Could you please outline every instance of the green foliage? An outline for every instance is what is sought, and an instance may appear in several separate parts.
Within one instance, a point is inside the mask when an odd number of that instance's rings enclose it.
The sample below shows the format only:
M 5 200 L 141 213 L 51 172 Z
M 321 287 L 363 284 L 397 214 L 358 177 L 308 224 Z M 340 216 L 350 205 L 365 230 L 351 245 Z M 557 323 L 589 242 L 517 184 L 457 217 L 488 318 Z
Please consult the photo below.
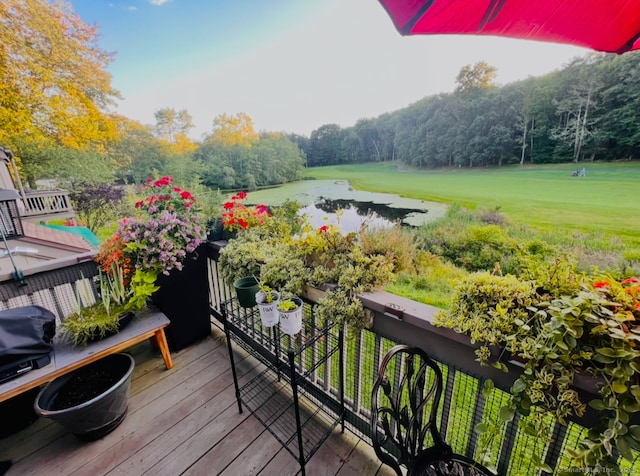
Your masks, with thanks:
M 123 269 L 114 264 L 112 268 L 112 274 L 100 273 L 98 282 L 99 290 L 99 302 L 93 302 L 92 283 L 83 277 L 76 287 L 75 306 L 75 312 L 62 320 L 61 334 L 76 346 L 86 346 L 93 338 L 102 337 L 109 333 L 118 331 L 118 317 L 129 310 L 127 306 L 130 293 L 124 283 Z
M 64 319 L 62 323 L 62 335 L 69 339 L 73 346 L 86 346 L 91 340 L 97 336 L 101 338 L 110 333 L 118 331 L 118 317 L 125 312 L 124 307 L 112 307 L 110 313 L 100 304 L 96 304 L 82 310 L 81 314 L 73 314 Z
M 293 298 L 287 298 L 280 301 L 279 301 L 278 305 L 278 309 L 281 311 L 291 311 L 296 309 L 300 307 L 300 305 L 296 302 L 295 302 Z
M 269 185 L 276 185 L 296 180 L 300 177 L 304 164 L 303 155 L 298 146 L 284 135 L 275 133 L 269 134 L 251 134 L 243 139 L 243 134 L 236 132 L 233 140 L 218 140 L 214 138 L 210 138 L 204 141 L 193 154 L 195 161 L 202 166 L 203 174 L 203 183 L 210 188 L 253 190 L 258 187 Z
M 279 293 L 267 285 L 265 281 L 259 281 L 259 291 L 256 295 L 256 303 L 272 303 L 279 300 Z
M 456 208 L 448 213 L 446 217 L 432 224 L 422 227 L 419 232 L 426 250 L 449 260 L 456 265 L 470 271 L 493 269 L 497 266 L 507 272 L 513 272 L 518 271 L 518 256 L 519 251 L 518 242 L 508 236 L 508 230 L 498 225 L 487 225 L 481 224 L 477 217 L 469 212 Z
M 160 287 L 155 284 L 158 276 L 158 272 L 154 270 L 144 270 L 138 269 L 132 276 L 130 286 L 132 292 L 126 307 L 129 310 L 135 310 L 145 308 L 147 301 Z
M 306 224 L 301 227 L 302 233 L 293 235 L 291 222 L 276 212 L 273 219 L 252 228 L 242 231 L 220 252 L 220 264 L 223 277 L 229 282 L 242 276 L 257 276 L 263 284 L 284 294 L 302 295 L 307 287 L 316 287 L 332 283 L 336 289 L 327 292 L 318 304 L 319 319 L 329 322 L 347 323 L 352 329 L 361 329 L 369 324 L 369 320 L 357 295 L 378 286 L 382 286 L 393 279 L 394 259 L 391 253 L 384 252 L 372 245 L 376 240 L 367 237 L 367 231 L 342 235 L 335 226 L 325 226 L 315 229 Z
M 416 272 L 412 273 L 406 271 L 398 273 L 396 280 L 385 287 L 386 291 L 420 302 L 432 305 L 441 308 L 446 308 L 451 303 L 453 291 L 453 281 L 462 278 L 467 272 L 433 254 L 421 250 L 417 255 Z
M 594 468 L 604 471 L 615 467 L 615 450 L 632 462 L 631 449 L 640 449 L 640 429 L 636 437 L 629 423 L 632 415 L 640 411 L 640 392 L 637 380 L 640 354 L 640 283 L 635 277 L 618 282 L 611 277 L 576 273 L 574 265 L 565 260 L 558 259 L 545 268 L 541 266 L 527 268 L 529 279 L 523 280 L 510 276 L 494 276 L 487 273 L 477 273 L 464 278 L 456 289 L 451 307 L 437 314 L 436 322 L 469 336 L 472 342 L 481 344 L 476 353 L 481 364 L 491 361 L 497 368 L 508 370 L 500 358 L 505 352 L 525 361 L 523 372 L 510 389 L 512 399 L 503 411 L 504 415 L 517 411 L 525 417 L 548 410 L 563 424 L 572 415 L 582 416 L 587 406 L 572 386 L 577 372 L 586 372 L 600 379 L 599 398 L 590 401 L 589 405 L 598 411 L 601 419 L 590 431 L 577 450 L 571 450 L 575 466 Z M 543 421 L 538 416 L 527 420 L 525 432 L 539 436 L 547 433 L 537 422 Z M 543 456 L 538 453 L 534 459 L 542 466 Z

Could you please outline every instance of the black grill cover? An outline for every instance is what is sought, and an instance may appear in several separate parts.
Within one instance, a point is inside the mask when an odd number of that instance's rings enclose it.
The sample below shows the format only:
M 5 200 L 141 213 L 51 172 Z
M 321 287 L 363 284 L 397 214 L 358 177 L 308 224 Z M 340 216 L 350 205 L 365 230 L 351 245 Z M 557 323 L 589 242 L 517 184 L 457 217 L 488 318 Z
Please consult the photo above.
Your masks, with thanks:
M 26 306 L 0 311 L 0 363 L 8 361 L 20 356 L 36 356 L 50 353 L 53 348 L 52 340 L 55 335 L 55 315 L 50 311 L 40 306 Z

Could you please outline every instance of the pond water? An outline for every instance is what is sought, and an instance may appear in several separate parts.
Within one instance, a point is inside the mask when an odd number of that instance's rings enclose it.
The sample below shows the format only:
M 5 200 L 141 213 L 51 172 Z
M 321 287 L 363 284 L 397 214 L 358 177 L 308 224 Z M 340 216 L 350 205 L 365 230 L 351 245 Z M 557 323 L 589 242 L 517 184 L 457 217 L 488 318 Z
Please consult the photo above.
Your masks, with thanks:
M 247 202 L 252 203 L 263 203 L 267 205 L 279 205 L 287 199 L 295 200 L 302 205 L 301 213 L 306 213 L 312 226 L 317 227 L 328 223 L 338 224 L 343 232 L 357 231 L 364 223 L 372 227 L 389 227 L 398 222 L 408 226 L 418 226 L 443 216 L 448 208 L 446 204 L 406 198 L 391 194 L 361 191 L 353 189 L 347 180 L 310 180 L 291 183 L 275 188 L 249 192 Z

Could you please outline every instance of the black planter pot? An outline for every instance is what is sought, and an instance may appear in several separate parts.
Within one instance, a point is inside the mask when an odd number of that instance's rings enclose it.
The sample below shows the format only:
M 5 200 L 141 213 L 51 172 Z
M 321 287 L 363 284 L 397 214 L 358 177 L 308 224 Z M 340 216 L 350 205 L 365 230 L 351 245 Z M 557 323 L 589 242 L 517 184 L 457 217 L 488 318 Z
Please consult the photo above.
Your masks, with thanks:
M 131 376 L 135 365 L 134 359 L 128 354 L 121 353 L 108 356 L 56 379 L 48 383 L 39 394 L 34 403 L 35 412 L 39 415 L 53 420 L 61 424 L 69 432 L 86 441 L 92 441 L 102 437 L 114 430 L 124 419 L 127 414 Z M 78 395 L 88 389 L 97 388 L 105 381 L 106 390 L 86 400 Z M 77 402 L 72 406 L 64 408 L 67 400 Z
M 198 247 L 194 253 L 189 254 L 185 260 L 181 271 L 173 269 L 168 276 L 161 274 L 155 283 L 161 287 L 152 297 L 152 303 L 172 321 L 165 331 L 169 347 L 173 352 L 182 349 L 210 335 L 211 331 L 209 308 L 206 242 Z

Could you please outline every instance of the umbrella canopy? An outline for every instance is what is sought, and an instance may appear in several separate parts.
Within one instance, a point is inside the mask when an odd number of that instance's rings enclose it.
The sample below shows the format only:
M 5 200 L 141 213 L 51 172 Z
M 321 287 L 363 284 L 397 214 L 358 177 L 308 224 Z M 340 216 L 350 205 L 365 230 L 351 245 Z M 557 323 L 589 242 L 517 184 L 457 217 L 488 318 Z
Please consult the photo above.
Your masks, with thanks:
M 498 36 L 569 44 L 590 48 L 598 51 L 620 53 L 640 49 L 640 0 L 379 0 L 386 10 L 400 33 L 404 35 L 429 34 L 465 34 Z

